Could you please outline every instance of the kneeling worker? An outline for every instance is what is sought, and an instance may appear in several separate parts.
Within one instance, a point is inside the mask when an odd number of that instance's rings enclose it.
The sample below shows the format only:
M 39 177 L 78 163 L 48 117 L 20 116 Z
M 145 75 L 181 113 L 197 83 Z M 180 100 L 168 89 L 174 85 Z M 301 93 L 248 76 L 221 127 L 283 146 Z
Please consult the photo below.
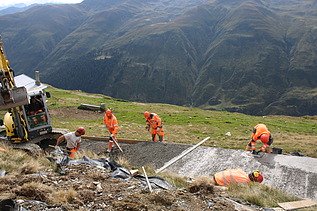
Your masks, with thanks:
M 257 170 L 252 172 L 248 174 L 242 170 L 240 169 L 231 169 L 227 170 L 215 173 L 213 177 L 212 184 L 222 186 L 229 186 L 229 185 L 234 183 L 236 184 L 240 184 L 242 183 L 247 184 L 251 182 L 256 182 L 260 183 L 263 181 L 263 177 L 260 171 Z
M 260 149 L 261 152 L 271 153 L 272 149 L 271 151 L 270 145 L 273 143 L 273 139 L 270 132 L 265 124 L 257 124 L 253 129 L 250 142 L 247 144 L 246 149 L 248 151 L 252 151 L 253 154 L 257 154 L 256 149 L 256 141 L 259 140 L 263 143 L 263 145 Z
M 70 132 L 60 136 L 57 140 L 56 145 L 57 146 L 62 142 L 65 140 L 66 140 L 66 147 L 69 152 L 69 157 L 73 159 L 75 156 L 75 154 L 79 149 L 81 141 L 81 136 L 85 134 L 85 130 L 83 127 L 79 127 L 75 132 Z

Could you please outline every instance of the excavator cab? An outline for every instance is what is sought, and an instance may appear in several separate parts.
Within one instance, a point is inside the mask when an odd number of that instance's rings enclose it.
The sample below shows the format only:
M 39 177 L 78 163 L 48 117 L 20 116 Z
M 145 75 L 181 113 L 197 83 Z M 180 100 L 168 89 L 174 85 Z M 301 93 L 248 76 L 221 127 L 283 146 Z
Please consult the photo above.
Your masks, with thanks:
M 31 139 L 50 132 L 52 130 L 50 117 L 47 109 L 46 102 L 46 96 L 45 92 L 42 92 L 37 95 L 34 95 L 30 97 L 30 104 L 23 106 L 23 112 L 25 116 L 27 121 L 26 122 L 29 138 Z
M 7 110 L 3 120 L 0 129 L 0 140 L 6 141 L 14 147 L 13 148 L 26 150 L 32 154 L 37 154 L 41 152 L 40 144 L 48 144 L 56 142 L 56 138 L 66 132 L 60 131 L 52 130 L 51 119 L 46 104 L 46 100 L 50 95 L 44 90 L 48 87 L 39 81 L 39 72 L 35 70 L 35 80 L 23 74 L 14 77 L 14 72 L 11 68 L 4 52 L 3 43 L 0 36 L 0 110 Z
M 50 117 L 46 102 L 49 95 L 45 90 L 47 86 L 23 74 L 14 78 L 17 87 L 23 87 L 27 90 L 28 104 L 17 107 L 19 108 L 14 108 L 16 111 L 12 109 L 5 114 L 4 119 L 4 123 L 6 132 L 6 136 L 14 142 L 22 142 L 30 140 L 52 132 L 51 120 Z M 22 132 L 18 133 L 19 127 L 22 127 Z M 36 76 L 38 79 L 38 71 Z M 15 121 L 19 119 L 19 122 Z M 23 136 L 19 135 L 23 133 Z

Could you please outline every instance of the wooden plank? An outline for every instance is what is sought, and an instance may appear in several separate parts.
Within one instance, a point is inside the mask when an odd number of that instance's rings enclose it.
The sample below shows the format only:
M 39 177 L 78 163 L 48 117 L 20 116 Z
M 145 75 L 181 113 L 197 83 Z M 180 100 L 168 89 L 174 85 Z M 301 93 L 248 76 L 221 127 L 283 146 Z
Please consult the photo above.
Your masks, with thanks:
M 289 202 L 281 203 L 279 203 L 277 204 L 285 210 L 293 210 L 301 208 L 309 207 L 317 205 L 317 202 L 310 199 L 305 199 L 305 200 Z
M 97 111 L 104 111 L 105 109 L 105 104 L 100 104 L 100 106 L 88 104 L 80 104 L 82 105 L 78 106 L 78 109 L 84 110 Z
M 177 161 L 181 158 L 183 157 L 192 151 L 203 143 L 209 139 L 211 138 L 209 137 L 206 138 L 197 144 L 181 153 L 179 156 L 175 157 L 169 161 L 162 167 L 159 169 L 155 170 L 155 173 L 158 173 L 162 171 L 169 166 Z
M 144 167 L 142 165 L 142 169 L 144 173 L 144 175 L 146 179 L 147 184 L 149 188 L 150 192 L 153 192 L 152 188 L 150 184 L 149 180 Z

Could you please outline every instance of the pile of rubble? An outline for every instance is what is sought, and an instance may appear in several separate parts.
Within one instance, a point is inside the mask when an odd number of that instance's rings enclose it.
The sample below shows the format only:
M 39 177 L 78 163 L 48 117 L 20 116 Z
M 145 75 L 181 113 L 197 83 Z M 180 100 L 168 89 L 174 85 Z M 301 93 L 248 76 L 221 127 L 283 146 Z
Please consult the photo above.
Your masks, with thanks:
M 139 179 L 131 176 L 115 178 L 113 168 L 109 168 L 98 165 L 98 161 L 90 162 L 88 158 L 78 161 L 73 161 L 65 167 L 65 174 L 62 175 L 52 169 L 48 171 L 33 174 L 7 175 L 0 177 L 0 197 L 2 201 L 0 203 L 1 209 L 10 204 L 14 204 L 16 208 L 21 207 L 27 210 L 207 210 L 235 210 L 234 204 L 220 193 L 215 193 L 212 186 L 203 186 L 180 189 L 173 188 L 169 189 L 165 188 L 154 188 L 154 192 L 149 192 L 146 184 Z

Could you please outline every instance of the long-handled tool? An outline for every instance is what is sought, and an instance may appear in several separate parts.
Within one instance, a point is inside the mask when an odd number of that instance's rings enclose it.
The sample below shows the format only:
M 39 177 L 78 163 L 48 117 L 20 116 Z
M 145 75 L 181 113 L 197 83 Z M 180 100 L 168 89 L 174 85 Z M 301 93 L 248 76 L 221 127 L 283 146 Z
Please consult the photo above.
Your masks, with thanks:
M 112 137 L 112 139 L 121 152 L 123 152 L 122 148 L 121 148 L 116 139 L 117 138 Z

